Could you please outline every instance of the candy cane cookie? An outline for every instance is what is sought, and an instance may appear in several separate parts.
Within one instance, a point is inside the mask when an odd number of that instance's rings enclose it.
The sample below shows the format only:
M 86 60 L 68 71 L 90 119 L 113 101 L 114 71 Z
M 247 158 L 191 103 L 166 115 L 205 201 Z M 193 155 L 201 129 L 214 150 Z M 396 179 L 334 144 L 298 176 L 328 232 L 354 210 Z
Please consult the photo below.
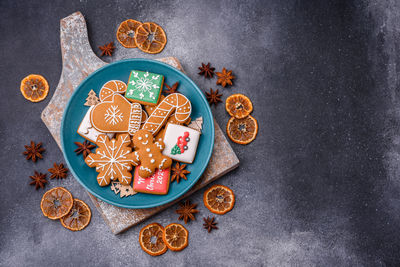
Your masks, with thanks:
M 144 129 L 150 132 L 155 136 L 161 128 L 166 122 L 171 113 L 175 111 L 174 115 L 175 119 L 179 122 L 184 122 L 190 117 L 191 111 L 191 104 L 189 100 L 183 95 L 179 93 L 174 93 L 165 97 L 151 114 L 144 124 L 142 129 Z
M 123 92 L 124 94 L 127 89 L 127 85 L 122 81 L 116 80 L 110 80 L 103 85 L 100 91 L 99 97 L 100 101 L 104 101 L 110 98 L 116 93 L 122 94 Z

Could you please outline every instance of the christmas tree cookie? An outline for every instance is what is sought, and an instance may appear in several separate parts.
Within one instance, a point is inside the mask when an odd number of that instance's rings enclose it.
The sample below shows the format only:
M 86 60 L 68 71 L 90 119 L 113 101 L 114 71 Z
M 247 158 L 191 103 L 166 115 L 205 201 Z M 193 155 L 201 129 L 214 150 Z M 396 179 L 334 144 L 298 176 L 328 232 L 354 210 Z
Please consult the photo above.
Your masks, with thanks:
M 152 106 L 157 105 L 161 93 L 164 80 L 164 76 L 160 74 L 157 74 L 143 71 L 133 70 L 130 75 L 128 85 L 125 96 L 130 101 Z
M 163 150 L 163 154 L 177 161 L 187 163 L 192 163 L 194 160 L 200 136 L 200 132 L 191 128 L 180 125 L 172 124 L 168 124 L 166 127 L 164 138 L 165 149 Z

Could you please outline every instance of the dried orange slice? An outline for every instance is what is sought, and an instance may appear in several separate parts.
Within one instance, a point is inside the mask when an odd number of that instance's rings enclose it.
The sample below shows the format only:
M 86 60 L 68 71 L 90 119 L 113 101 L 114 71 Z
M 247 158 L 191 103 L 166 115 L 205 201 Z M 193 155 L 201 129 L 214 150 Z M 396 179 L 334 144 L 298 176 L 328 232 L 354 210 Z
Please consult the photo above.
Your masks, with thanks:
M 137 47 L 134 39 L 137 28 L 141 25 L 141 22 L 131 19 L 130 19 L 123 21 L 118 27 L 116 35 L 117 39 L 121 45 L 127 48 L 135 48 Z
M 79 231 L 83 229 L 90 223 L 91 217 L 91 211 L 89 207 L 86 203 L 81 200 L 77 199 L 74 199 L 72 208 L 67 215 L 61 218 L 60 220 L 62 225 L 66 228 L 72 231 Z
M 164 230 L 163 237 L 164 242 L 169 249 L 173 251 L 180 251 L 187 247 L 188 243 L 188 234 L 189 234 L 187 230 L 183 225 L 176 223 L 172 223 L 168 225 L 167 225 Z
M 68 214 L 73 206 L 73 198 L 71 193 L 66 189 L 62 187 L 57 187 L 47 191 L 43 196 L 41 202 L 41 209 L 44 215 L 50 219 L 59 219 Z
M 168 249 L 162 238 L 164 229 L 160 224 L 156 223 L 152 223 L 142 228 L 139 234 L 139 242 L 141 247 L 144 251 L 152 256 L 157 256 L 165 253 Z
M 226 130 L 229 138 L 234 142 L 240 144 L 247 144 L 251 142 L 256 138 L 258 131 L 258 127 L 257 120 L 249 114 L 248 116 L 242 119 L 238 119 L 234 117 L 231 117 L 227 124 L 227 128 Z
M 26 77 L 21 81 L 20 90 L 24 97 L 28 100 L 32 102 L 37 102 L 41 101 L 45 99 L 47 95 L 49 90 L 49 86 L 47 81 L 43 76 L 34 74 L 31 74 Z
M 164 48 L 167 42 L 167 38 L 165 32 L 160 26 L 155 23 L 151 22 L 145 22 L 137 28 L 135 35 L 135 41 L 138 48 L 144 52 L 152 54 L 160 53 Z
M 232 190 L 229 188 L 225 186 L 221 185 L 214 185 L 204 192 L 203 200 L 206 207 L 213 213 L 222 215 L 230 211 L 233 207 L 235 203 L 235 196 Z
M 225 106 L 227 112 L 232 116 L 236 118 L 241 119 L 246 117 L 253 111 L 253 107 L 252 103 L 248 97 L 242 94 L 233 94 L 226 99 Z

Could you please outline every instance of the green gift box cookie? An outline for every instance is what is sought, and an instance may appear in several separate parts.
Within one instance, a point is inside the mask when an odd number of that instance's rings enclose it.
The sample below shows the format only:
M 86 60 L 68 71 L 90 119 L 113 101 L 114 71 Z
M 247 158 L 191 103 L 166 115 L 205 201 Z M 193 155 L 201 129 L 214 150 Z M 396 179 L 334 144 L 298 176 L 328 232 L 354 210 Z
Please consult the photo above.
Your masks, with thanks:
M 157 105 L 162 89 L 163 84 L 164 80 L 164 76 L 160 74 L 157 74 L 143 71 L 133 70 L 130 75 L 125 97 L 129 100 L 133 102 L 137 102 L 146 105 L 153 105 L 151 106 Z

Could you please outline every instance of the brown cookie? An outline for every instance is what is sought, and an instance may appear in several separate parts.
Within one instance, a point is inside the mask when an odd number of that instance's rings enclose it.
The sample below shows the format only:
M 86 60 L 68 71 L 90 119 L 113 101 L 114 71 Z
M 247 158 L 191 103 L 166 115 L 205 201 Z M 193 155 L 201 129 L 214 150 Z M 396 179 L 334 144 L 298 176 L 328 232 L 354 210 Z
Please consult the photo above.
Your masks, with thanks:
M 109 181 L 118 179 L 121 184 L 127 185 L 131 183 L 132 177 L 131 171 L 132 169 L 132 165 L 136 165 L 134 158 L 134 154 L 131 147 L 129 147 L 130 142 L 130 136 L 127 134 L 120 134 L 117 139 L 111 139 L 111 141 L 107 135 L 100 135 L 95 143 L 99 146 L 96 150 L 96 153 L 90 153 L 85 160 L 86 164 L 90 167 L 96 167 L 96 171 L 99 172 L 97 179 L 99 186 L 105 186 L 111 182 Z
M 174 93 L 165 97 L 158 105 L 151 114 L 144 124 L 142 128 L 151 132 L 154 136 L 158 133 L 165 124 L 170 115 L 174 112 L 174 116 L 177 122 L 183 122 L 187 121 L 190 116 L 191 112 L 191 104 L 189 100 L 183 95 L 179 93 Z
M 140 104 L 130 102 L 120 94 L 115 94 L 106 100 L 94 106 L 91 112 L 91 116 L 90 117 L 91 123 L 95 129 L 101 132 L 108 133 L 124 133 L 128 132 L 132 135 L 139 130 L 141 123 L 142 113 L 142 109 Z
M 173 161 L 168 157 L 163 155 L 162 152 L 164 148 L 164 144 L 162 140 L 156 141 L 158 142 L 153 142 L 153 135 L 148 131 L 142 129 L 135 133 L 132 139 L 133 144 L 136 150 L 134 153 L 134 159 L 136 164 L 140 166 L 138 172 L 139 176 L 145 178 L 150 176 L 154 173 L 156 169 L 165 169 L 170 167 Z

